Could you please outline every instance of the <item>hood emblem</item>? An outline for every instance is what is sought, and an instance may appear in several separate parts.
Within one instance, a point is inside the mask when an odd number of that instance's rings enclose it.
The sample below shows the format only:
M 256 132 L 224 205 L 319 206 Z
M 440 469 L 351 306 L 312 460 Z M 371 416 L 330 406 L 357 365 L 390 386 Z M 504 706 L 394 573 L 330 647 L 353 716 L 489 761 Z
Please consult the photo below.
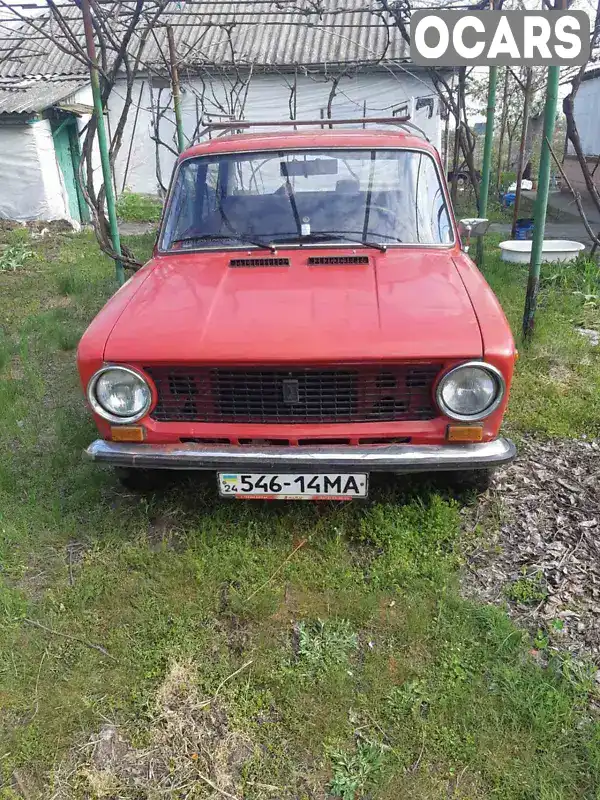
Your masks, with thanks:
M 300 400 L 299 387 L 299 381 L 296 379 L 283 379 L 282 384 L 283 402 L 288 405 L 298 404 Z

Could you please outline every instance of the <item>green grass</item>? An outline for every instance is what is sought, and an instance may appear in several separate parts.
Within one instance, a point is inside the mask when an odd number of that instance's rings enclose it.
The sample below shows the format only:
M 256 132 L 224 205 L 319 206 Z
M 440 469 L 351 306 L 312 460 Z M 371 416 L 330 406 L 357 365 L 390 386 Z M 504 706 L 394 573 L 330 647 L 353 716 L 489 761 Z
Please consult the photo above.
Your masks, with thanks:
M 0 251 L 0 272 L 17 272 L 15 271 L 26 269 L 34 258 L 34 252 L 26 243 L 17 243 L 4 246 Z
M 487 217 L 491 222 L 512 224 L 513 213 L 513 209 L 502 206 L 498 200 L 491 194 L 488 204 L 487 213 Z M 454 206 L 457 219 L 473 217 L 478 216 L 474 195 L 470 192 L 459 195 L 457 202 Z
M 162 202 L 156 197 L 125 191 L 119 198 L 117 202 L 117 213 L 120 220 L 127 222 L 159 222 L 162 210 Z
M 534 336 L 530 345 L 521 341 L 521 329 L 528 270 L 528 265 L 508 264 L 500 260 L 499 251 L 495 246 L 502 236 L 488 236 L 488 247 L 483 272 L 503 305 L 514 333 L 520 353 L 509 409 L 508 420 L 514 431 L 531 431 L 553 436 L 597 435 L 600 431 L 600 348 L 594 347 L 576 331 L 577 327 L 600 330 L 600 274 L 597 264 L 582 258 L 573 265 L 542 265 L 540 296 Z
M 505 595 L 515 602 L 527 604 L 538 603 L 546 599 L 548 593 L 543 584 L 543 577 L 541 573 L 537 573 L 532 576 L 524 575 L 512 583 L 505 587 Z
M 235 503 L 218 500 L 212 476 L 175 479 L 160 492 L 140 497 L 121 490 L 113 475 L 81 460 L 81 451 L 95 434 L 81 398 L 72 346 L 113 288 L 113 265 L 98 252 L 91 235 L 62 234 L 36 244 L 38 257 L 29 270 L 0 277 L 0 748 L 1 798 L 21 797 L 24 782 L 31 797 L 122 797 L 160 796 L 121 781 L 117 789 L 103 790 L 89 768 L 88 738 L 110 720 L 117 723 L 133 749 L 164 746 L 166 720 L 157 711 L 172 665 L 194 664 L 192 684 L 201 698 L 218 696 L 213 705 L 221 727 L 251 743 L 233 794 L 251 800 L 274 798 L 444 798 L 520 800 L 597 799 L 600 782 L 600 729 L 588 706 L 595 682 L 563 656 L 542 669 L 528 652 L 534 644 L 500 609 L 472 604 L 460 598 L 457 576 L 464 550 L 460 502 L 428 480 L 375 480 L 369 502 L 343 505 Z M 597 276 L 583 263 L 572 272 L 545 270 L 535 342 L 522 351 L 509 419 L 511 428 L 549 433 L 596 432 L 598 412 L 591 385 L 598 381 L 597 355 L 573 330 L 574 320 L 595 324 L 597 311 L 574 291 Z M 485 269 L 517 329 L 525 281 L 524 271 L 497 261 L 490 247 Z M 559 391 L 548 376 L 548 368 L 566 370 L 575 384 Z M 197 782 L 190 797 L 211 797 L 207 783 Z M 186 755 L 179 749 L 168 754 L 173 771 Z M 136 243 L 136 251 L 151 249 L 150 237 Z M 218 751 L 214 742 L 202 758 Z M 215 756 L 212 775 L 220 774 Z

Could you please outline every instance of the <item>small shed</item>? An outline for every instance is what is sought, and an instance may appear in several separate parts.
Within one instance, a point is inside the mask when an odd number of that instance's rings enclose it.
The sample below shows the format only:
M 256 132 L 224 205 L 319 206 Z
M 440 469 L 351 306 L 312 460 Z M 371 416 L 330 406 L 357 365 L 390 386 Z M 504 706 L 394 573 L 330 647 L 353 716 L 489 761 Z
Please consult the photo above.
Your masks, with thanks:
M 15 220 L 43 220 L 66 219 L 76 226 L 89 219 L 87 206 L 76 180 L 80 157 L 80 144 L 77 121 L 78 115 L 70 108 L 61 106 L 61 102 L 83 86 L 82 80 L 69 80 L 54 82 L 25 78 L 19 81 L 0 82 L 0 214 L 0 218 Z
M 600 68 L 596 67 L 588 70 L 584 74 L 579 88 L 575 97 L 574 110 L 574 115 L 584 155 L 595 184 L 600 192 Z M 585 194 L 587 189 L 581 168 L 571 143 L 569 141 L 563 164 L 564 170 L 575 189 Z M 564 191 L 570 192 L 567 186 L 563 186 Z

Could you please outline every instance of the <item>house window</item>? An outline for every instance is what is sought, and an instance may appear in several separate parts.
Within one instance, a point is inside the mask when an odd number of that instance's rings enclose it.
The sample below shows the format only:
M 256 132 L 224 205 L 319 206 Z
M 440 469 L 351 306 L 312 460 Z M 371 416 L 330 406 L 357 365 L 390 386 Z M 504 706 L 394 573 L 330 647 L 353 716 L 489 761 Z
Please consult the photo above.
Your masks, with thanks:
M 402 104 L 393 108 L 392 111 L 392 116 L 394 117 L 398 116 L 399 117 L 409 116 L 409 106 L 408 101 Z

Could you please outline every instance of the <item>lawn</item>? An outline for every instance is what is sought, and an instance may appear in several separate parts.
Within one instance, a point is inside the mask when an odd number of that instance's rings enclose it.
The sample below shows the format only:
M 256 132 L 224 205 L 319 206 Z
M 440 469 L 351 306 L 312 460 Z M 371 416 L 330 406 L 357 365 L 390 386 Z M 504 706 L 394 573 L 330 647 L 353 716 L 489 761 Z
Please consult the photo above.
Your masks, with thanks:
M 463 218 L 478 217 L 477 207 L 473 193 L 468 191 L 465 193 L 460 193 L 454 206 L 455 212 L 457 219 Z M 488 203 L 487 213 L 487 217 L 491 222 L 512 224 L 513 213 L 513 209 L 503 206 L 492 194 Z
M 154 196 L 125 191 L 119 197 L 117 203 L 117 212 L 119 219 L 125 222 L 143 222 L 154 223 L 160 220 L 162 209 L 162 202 Z
M 139 497 L 123 490 L 112 474 L 82 460 L 81 452 L 95 434 L 81 397 L 74 361 L 77 338 L 114 288 L 112 263 L 99 254 L 90 234 L 58 234 L 31 242 L 20 232 L 0 234 L 12 250 L 9 260 L 0 256 L 0 746 L 2 798 L 205 798 L 358 798 L 550 800 L 600 797 L 600 726 L 589 706 L 597 691 L 585 672 L 571 669 L 568 656 L 555 657 L 542 670 L 526 633 L 514 627 L 503 610 L 462 600 L 458 580 L 464 556 L 484 527 L 498 524 L 489 514 L 468 527 L 477 498 L 453 496 L 440 482 L 378 480 L 368 502 L 349 504 L 236 504 L 217 500 L 212 477 L 175 480 L 159 492 Z M 545 268 L 535 341 L 522 349 L 507 427 L 516 438 L 531 430 L 542 436 L 597 435 L 600 364 L 596 351 L 574 326 L 599 327 L 597 270 L 583 262 L 572 270 Z M 525 270 L 498 262 L 491 238 L 484 269 L 518 332 L 526 277 Z M 149 252 L 151 240 L 138 238 L 134 247 Z

